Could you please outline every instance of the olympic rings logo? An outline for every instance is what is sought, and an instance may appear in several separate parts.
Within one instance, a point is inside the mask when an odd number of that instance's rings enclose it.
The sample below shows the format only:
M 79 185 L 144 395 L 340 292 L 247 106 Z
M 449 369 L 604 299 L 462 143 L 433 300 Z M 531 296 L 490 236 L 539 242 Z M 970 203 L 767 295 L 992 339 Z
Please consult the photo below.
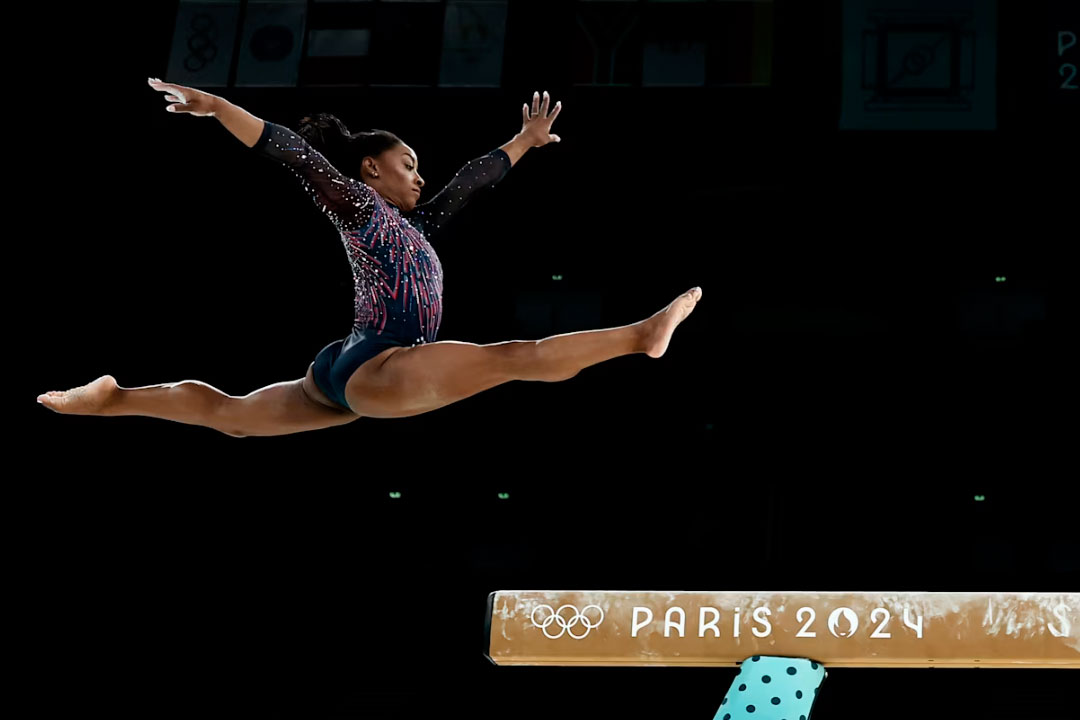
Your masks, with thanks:
M 537 606 L 532 612 L 530 618 L 535 626 L 540 628 L 548 639 L 558 639 L 565 634 L 574 639 L 580 640 L 585 638 L 591 630 L 597 628 L 604 620 L 604 611 L 596 604 L 589 605 L 580 611 L 573 605 L 568 604 L 561 606 L 556 612 L 547 604 Z M 595 608 L 600 614 L 599 619 L 593 622 L 585 615 L 590 608 Z M 537 622 L 536 613 L 545 608 L 549 614 L 542 622 Z M 547 628 L 554 623 L 560 627 L 558 634 L 550 634 Z M 575 635 L 573 628 L 579 625 L 585 626 L 584 633 Z M 562 617 L 562 611 L 568 608 L 572 611 L 572 615 L 569 619 Z

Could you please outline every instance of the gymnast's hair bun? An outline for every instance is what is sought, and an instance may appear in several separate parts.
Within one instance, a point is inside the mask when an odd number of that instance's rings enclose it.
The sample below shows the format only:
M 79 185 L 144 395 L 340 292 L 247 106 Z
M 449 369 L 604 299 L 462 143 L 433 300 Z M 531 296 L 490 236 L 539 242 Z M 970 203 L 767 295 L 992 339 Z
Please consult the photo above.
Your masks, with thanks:
M 384 152 L 402 142 L 396 135 L 388 131 L 377 129 L 362 132 L 350 133 L 347 127 L 335 116 L 329 113 L 319 113 L 313 116 L 302 117 L 296 132 L 302 137 L 315 149 L 322 154 L 342 172 L 353 177 L 361 178 L 361 163 L 366 156 L 377 157 Z
M 332 114 L 326 113 L 319 113 L 313 116 L 308 116 L 301 119 L 297 131 L 305 139 L 314 147 L 318 149 L 323 149 L 336 147 L 352 140 L 352 135 L 342 121 Z

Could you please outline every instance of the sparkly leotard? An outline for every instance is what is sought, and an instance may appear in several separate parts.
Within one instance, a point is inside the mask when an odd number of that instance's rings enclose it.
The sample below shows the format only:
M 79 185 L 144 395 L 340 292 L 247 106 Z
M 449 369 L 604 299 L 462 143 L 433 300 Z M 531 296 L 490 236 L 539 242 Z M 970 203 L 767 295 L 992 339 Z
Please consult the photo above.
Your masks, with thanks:
M 344 176 L 301 136 L 283 126 L 266 121 L 262 134 L 252 150 L 291 167 L 307 192 L 340 232 L 352 269 L 355 290 L 353 327 L 350 335 L 326 346 L 315 359 L 314 377 L 322 392 L 347 409 L 344 391 L 347 380 L 355 369 L 390 346 L 407 346 L 434 341 L 441 322 L 443 281 L 442 265 L 427 238 L 436 234 L 478 191 L 496 184 L 511 167 L 510 157 L 499 148 L 465 164 L 446 187 L 428 201 L 405 213 L 362 181 Z

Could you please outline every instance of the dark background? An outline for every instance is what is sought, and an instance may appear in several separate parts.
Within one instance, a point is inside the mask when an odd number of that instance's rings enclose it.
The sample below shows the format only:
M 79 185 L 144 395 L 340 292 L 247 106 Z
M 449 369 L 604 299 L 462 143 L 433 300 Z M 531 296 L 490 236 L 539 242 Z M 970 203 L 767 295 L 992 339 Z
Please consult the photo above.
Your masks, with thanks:
M 111 374 L 126 387 L 196 378 L 237 396 L 302 374 L 321 347 L 349 332 L 353 300 L 349 268 L 335 231 L 287 172 L 253 158 L 215 119 L 168 115 L 147 76 L 165 79 L 177 6 L 22 10 L 28 51 L 10 138 L 24 183 L 9 188 L 10 207 L 27 219 L 7 236 L 29 255 L 13 279 L 13 313 L 27 338 L 18 351 L 17 500 L 8 505 L 30 645 L 24 668 L 43 685 L 36 703 L 168 717 L 223 714 L 269 718 L 496 717 L 713 717 L 735 668 L 496 668 L 482 656 L 484 600 L 495 589 L 1080 591 L 1071 403 L 1066 401 L 1064 292 L 1071 275 L 1061 249 L 1076 229 L 1075 113 L 1051 97 L 1047 3 L 1002 2 L 998 14 L 998 129 L 978 132 L 840 131 L 840 2 L 776 2 L 772 85 L 760 88 L 576 87 L 566 45 L 574 30 L 574 3 L 511 3 L 501 88 L 207 88 L 262 118 L 292 126 L 306 113 L 333 111 L 353 129 L 389 128 L 416 149 L 429 190 L 441 187 L 463 163 L 507 142 L 520 128 L 521 104 L 543 89 L 565 105 L 553 129 L 563 141 L 528 152 L 490 195 L 465 209 L 435 246 L 447 274 L 441 338 L 486 343 L 626 324 L 651 315 L 694 284 L 705 294 L 659 361 L 637 354 L 592 367 L 566 383 L 512 383 L 426 415 L 271 438 L 230 438 L 209 429 L 147 418 L 64 417 L 32 403 L 32 396 Z M 1039 670 L 831 670 L 814 717 L 1065 718 L 1076 710 L 1075 672 Z

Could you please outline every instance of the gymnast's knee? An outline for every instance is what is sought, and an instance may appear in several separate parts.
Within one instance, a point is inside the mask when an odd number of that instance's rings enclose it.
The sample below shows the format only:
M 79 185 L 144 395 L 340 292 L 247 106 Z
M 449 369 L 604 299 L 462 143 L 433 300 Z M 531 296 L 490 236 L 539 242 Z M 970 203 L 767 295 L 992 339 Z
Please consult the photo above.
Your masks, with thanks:
M 243 429 L 233 427 L 229 425 L 218 424 L 211 426 L 213 429 L 227 436 L 237 438 L 244 437 L 248 437 L 247 433 L 244 432 Z
M 215 416 L 210 427 L 227 436 L 237 438 L 249 436 L 245 428 L 240 425 L 239 420 L 235 414 L 237 407 L 236 402 L 239 398 L 231 398 L 234 402 L 223 401 L 216 409 Z

